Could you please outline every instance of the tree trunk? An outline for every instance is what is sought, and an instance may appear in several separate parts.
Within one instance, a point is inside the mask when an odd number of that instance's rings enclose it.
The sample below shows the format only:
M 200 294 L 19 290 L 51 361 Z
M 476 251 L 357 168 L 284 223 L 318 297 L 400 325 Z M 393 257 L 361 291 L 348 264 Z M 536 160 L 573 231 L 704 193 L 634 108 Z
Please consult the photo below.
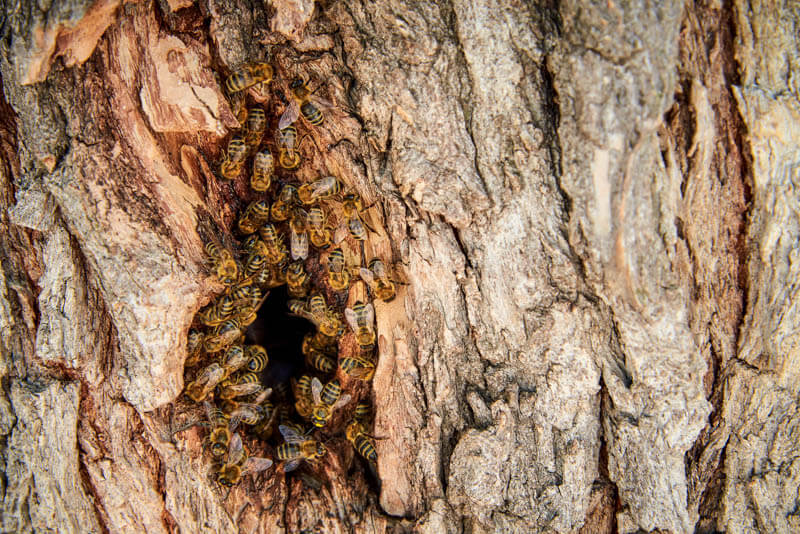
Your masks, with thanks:
M 0 274 L 0 447 L 6 467 L 0 481 L 2 532 L 638 532 L 800 532 L 799 464 L 800 312 L 795 308 L 800 174 L 800 9 L 792 3 L 751 1 L 659 2 L 435 2 L 262 0 L 76 0 L 37 3 L 4 1 L 1 33 L 0 178 L 2 270 Z M 226 490 L 215 482 L 203 426 L 186 427 L 202 410 L 182 397 L 188 330 L 198 310 L 225 289 L 208 270 L 203 244 L 211 238 L 233 248 L 237 214 L 253 197 L 246 177 L 225 181 L 216 173 L 236 121 L 223 90 L 224 80 L 234 69 L 264 60 L 275 68 L 275 78 L 260 100 L 274 126 L 293 78 L 300 76 L 333 105 L 319 128 L 300 121 L 302 167 L 275 180 L 305 183 L 331 173 L 370 204 L 364 258 L 381 257 L 399 282 L 396 300 L 375 303 L 379 357 L 371 388 L 342 376 L 348 394 L 372 402 L 378 461 L 374 474 L 339 431 L 324 435 L 329 452 L 319 464 L 285 476 L 279 464 Z M 275 445 L 244 436 L 251 452 L 273 457 Z M 340 226 L 335 233 L 353 256 L 359 249 Z M 318 253 L 307 263 L 316 285 L 322 277 Z M 350 333 L 341 341 L 341 356 L 357 350 Z M 333 430 L 347 424 L 344 415 L 334 417 Z

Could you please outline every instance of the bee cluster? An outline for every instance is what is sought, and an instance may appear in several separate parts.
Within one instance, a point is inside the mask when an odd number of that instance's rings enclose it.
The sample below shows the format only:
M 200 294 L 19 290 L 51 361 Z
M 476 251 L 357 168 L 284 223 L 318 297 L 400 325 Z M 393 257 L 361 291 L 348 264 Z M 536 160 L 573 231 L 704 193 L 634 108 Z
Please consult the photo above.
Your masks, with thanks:
M 296 78 L 288 85 L 289 99 L 276 89 L 278 111 L 282 110 L 276 129 L 271 129 L 267 110 L 260 104 L 248 106 L 248 95 L 266 96 L 274 75 L 270 64 L 256 62 L 227 77 L 225 86 L 240 127 L 231 137 L 218 172 L 223 179 L 244 179 L 248 171 L 252 200 L 239 215 L 234 232 L 240 239 L 234 251 L 213 240 L 204 246 L 213 273 L 227 289 L 197 314 L 188 336 L 188 354 L 185 366 L 185 396 L 204 407 L 209 431 L 207 441 L 215 465 L 216 481 L 231 487 L 249 473 L 267 470 L 274 462 L 282 462 L 286 473 L 306 462 L 315 467 L 328 452 L 319 433 L 336 434 L 331 415 L 340 410 L 353 412 L 344 434 L 356 451 L 374 467 L 378 457 L 368 429 L 371 411 L 366 395 L 376 367 L 376 338 L 374 309 L 369 297 L 390 301 L 395 297 L 395 284 L 379 258 L 365 259 L 364 245 L 368 226 L 363 217 L 366 210 L 359 195 L 346 189 L 339 177 L 325 176 L 300 184 L 293 173 L 302 165 L 296 122 L 300 116 L 309 128 L 322 126 L 325 117 L 320 109 L 332 106 L 316 96 L 302 79 Z M 297 372 L 287 380 L 277 381 L 269 355 L 251 329 L 270 291 L 287 291 L 286 314 L 308 320 L 308 334 L 290 351 Z M 248 439 L 273 440 L 274 459 L 251 456 L 244 443 Z M 346 251 L 359 250 L 358 258 L 348 258 Z M 269 148 L 270 137 L 274 137 L 275 157 Z M 340 350 L 347 337 L 351 340 L 347 351 Z M 340 378 L 353 385 L 347 393 Z

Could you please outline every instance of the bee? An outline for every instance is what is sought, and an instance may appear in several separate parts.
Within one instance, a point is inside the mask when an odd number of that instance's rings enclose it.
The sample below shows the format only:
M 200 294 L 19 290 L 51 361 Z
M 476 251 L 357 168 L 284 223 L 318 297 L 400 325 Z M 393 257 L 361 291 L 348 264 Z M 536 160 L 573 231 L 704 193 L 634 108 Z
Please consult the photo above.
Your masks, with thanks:
M 228 348 L 223 355 L 220 362 L 225 371 L 225 378 L 228 378 L 232 374 L 237 371 L 245 365 L 247 361 L 243 347 L 240 345 L 235 345 Z
M 248 149 L 243 138 L 238 135 L 234 135 L 229 142 L 226 154 L 220 169 L 222 176 L 227 179 L 235 179 L 239 174 L 247 154 Z
M 322 294 L 316 294 L 309 299 L 307 306 L 307 318 L 313 322 L 321 333 L 330 338 L 335 338 L 343 335 L 343 328 L 340 320 L 336 313 L 329 309 Z
M 230 487 L 238 483 L 247 474 L 260 472 L 265 470 L 272 466 L 273 462 L 271 459 L 258 457 L 250 457 L 245 451 L 241 438 L 237 432 L 231 437 L 228 452 L 228 457 L 224 464 L 221 466 L 217 475 L 217 481 L 222 485 Z
M 365 426 L 370 417 L 371 413 L 371 408 L 369 402 L 359 402 L 356 407 L 354 413 L 354 420 Z
M 268 288 L 272 288 L 280 286 L 286 283 L 286 279 L 285 264 L 279 264 L 271 265 L 267 264 L 263 270 L 256 274 L 254 279 L 254 283 L 261 287 Z
M 298 190 L 298 196 L 301 202 L 306 205 L 312 204 L 320 200 L 328 199 L 339 193 L 341 189 L 341 183 L 333 176 L 327 176 L 303 185 Z
M 230 251 L 211 242 L 205 244 L 205 250 L 212 262 L 215 274 L 222 283 L 227 286 L 233 285 L 237 280 L 239 273 L 238 265 L 234 259 Z
M 239 124 L 239 128 L 243 128 L 247 120 L 248 112 L 244 95 L 241 93 L 234 93 L 230 95 L 231 111 L 236 118 Z
M 332 240 L 331 229 L 325 225 L 325 216 L 321 207 L 313 207 L 308 210 L 307 215 L 308 229 L 311 243 L 317 248 L 326 249 L 332 244 Z
M 276 200 L 273 203 L 271 209 L 271 217 L 273 221 L 280 222 L 285 221 L 290 217 L 292 208 L 297 202 L 297 190 L 292 184 L 285 184 L 281 189 Z
M 254 191 L 261 192 L 268 190 L 271 184 L 271 179 L 274 168 L 274 158 L 267 148 L 265 148 L 255 154 L 253 165 L 253 173 L 251 177 L 251 187 Z
M 195 379 L 186 386 L 185 391 L 187 396 L 195 402 L 201 402 L 206 399 L 211 392 L 226 376 L 224 368 L 215 362 L 211 364 L 200 372 Z
M 269 218 L 270 211 L 268 202 L 262 200 L 257 200 L 250 203 L 245 209 L 239 219 L 237 225 L 242 234 L 254 234 Z
M 310 125 L 319 126 L 324 121 L 324 117 L 318 106 L 325 107 L 332 107 L 331 103 L 313 95 L 305 81 L 300 78 L 296 78 L 290 83 L 290 88 L 292 92 L 293 101 L 284 112 L 279 121 L 279 127 L 283 128 L 295 122 L 300 114 Z
M 354 240 L 363 242 L 366 238 L 366 233 L 365 224 L 359 215 L 365 210 L 362 205 L 362 201 L 358 195 L 354 193 L 350 193 L 343 197 L 342 207 L 342 211 L 348 227 L 351 236 Z
M 350 273 L 345 264 L 344 252 L 341 248 L 337 248 L 332 251 L 328 257 L 328 281 L 331 288 L 338 291 L 346 289 L 349 287 L 351 277 Z
M 365 304 L 359 301 L 354 304 L 352 308 L 345 308 L 345 318 L 355 334 L 356 340 L 362 352 L 371 352 L 374 348 L 376 340 L 376 334 L 374 328 L 374 309 L 371 303 Z
M 307 364 L 318 371 L 327 374 L 332 373 L 336 368 L 336 361 L 322 352 L 312 349 L 306 359 Z
M 341 395 L 341 385 L 338 379 L 332 380 L 323 386 L 318 378 L 313 378 L 311 386 L 314 405 L 312 413 L 312 424 L 319 428 L 324 427 L 330 418 L 333 411 L 349 402 L 351 398 L 350 394 Z
M 307 334 L 304 338 L 302 344 L 302 353 L 309 358 L 314 351 L 318 351 L 330 356 L 335 355 L 337 350 L 335 346 L 336 338 L 339 334 L 338 330 L 335 336 L 328 336 L 318 331 L 313 334 Z
M 293 260 L 303 260 L 307 258 L 309 249 L 308 242 L 308 236 L 306 232 L 306 223 L 307 215 L 305 211 L 299 208 L 294 208 L 289 222 L 290 232 L 290 246 L 291 256 Z
M 255 426 L 260 422 L 265 419 L 266 411 L 261 405 L 262 399 L 257 402 L 249 403 L 241 403 L 233 401 L 229 398 L 222 408 L 228 412 L 231 418 L 251 426 Z M 271 393 L 271 390 L 266 390 L 259 395 Z
M 374 446 L 374 443 L 366 433 L 362 424 L 358 421 L 354 419 L 348 426 L 346 430 L 346 436 L 358 453 L 374 465 L 377 461 L 377 453 Z
M 249 345 L 245 347 L 245 354 L 248 359 L 247 361 L 246 368 L 250 373 L 258 373 L 266 368 L 269 360 L 267 352 L 265 348 L 259 345 Z
M 268 84 L 273 79 L 273 69 L 268 63 L 254 63 L 234 72 L 226 80 L 225 85 L 229 95 L 249 88 L 257 84 Z
M 368 285 L 373 293 L 377 298 L 386 302 L 392 301 L 396 295 L 396 290 L 395 283 L 389 279 L 385 266 L 382 261 L 377 258 L 373 258 L 369 263 L 369 268 L 360 268 L 359 273 L 361 277 Z
M 211 335 L 207 336 L 205 340 L 205 348 L 207 352 L 212 353 L 218 352 L 233 344 L 236 340 L 242 336 L 244 332 L 239 322 L 232 319 L 228 319 L 214 329 Z
M 197 318 L 206 326 L 218 326 L 232 315 L 234 311 L 234 299 L 228 295 L 222 295 L 219 299 L 202 310 L 197 314 Z
M 284 438 L 286 443 L 279 445 L 276 451 L 276 456 L 279 461 L 285 461 L 284 468 L 284 472 L 289 472 L 297 468 L 303 460 L 307 461 L 313 464 L 326 454 L 327 450 L 323 444 L 306 436 L 288 425 L 282 424 L 279 429 Z
M 295 149 L 297 138 L 297 129 L 293 126 L 289 126 L 279 129 L 278 136 L 278 146 L 279 150 L 278 159 L 280 166 L 287 170 L 296 170 L 300 165 L 302 159 L 299 151 Z
M 277 231 L 274 225 L 267 223 L 259 229 L 259 234 L 264 247 L 259 253 L 264 256 L 267 263 L 271 265 L 280 263 L 287 258 L 287 252 L 283 240 Z
M 266 115 L 263 109 L 259 107 L 248 110 L 248 115 L 246 121 L 246 128 L 245 143 L 250 151 L 257 149 L 261 143 L 266 125 Z
M 252 253 L 248 258 L 245 264 L 244 269 L 244 276 L 249 279 L 254 276 L 263 271 L 266 265 L 266 261 L 264 257 L 256 253 Z
M 237 311 L 237 320 L 244 326 L 248 326 L 254 322 L 257 316 L 257 312 L 263 303 L 266 297 L 257 285 L 248 285 L 239 287 L 232 295 L 236 298 Z
M 188 334 L 187 345 L 187 357 L 185 361 L 185 367 L 192 367 L 198 364 L 203 351 L 204 334 L 199 331 L 194 329 L 190 329 Z
M 255 373 L 246 373 L 234 381 L 220 385 L 219 398 L 225 400 L 229 400 L 234 398 L 253 394 L 261 392 L 271 392 L 271 390 L 263 388 L 258 377 Z
M 208 401 L 204 401 L 204 405 L 207 417 L 211 426 L 211 431 L 209 437 L 209 441 L 211 445 L 211 452 L 214 457 L 218 458 L 223 456 L 227 451 L 234 430 L 229 419 L 224 413 Z
M 293 383 L 294 396 L 296 400 L 295 404 L 295 408 L 297 412 L 302 418 L 307 420 L 311 418 L 313 407 L 313 402 L 311 388 L 312 378 L 308 375 L 302 375 L 300 379 Z
M 371 362 L 362 358 L 352 357 L 344 357 L 339 364 L 344 373 L 353 378 L 365 381 L 369 381 L 374 376 L 375 370 L 375 365 Z
M 289 265 L 286 277 L 286 281 L 288 285 L 288 292 L 291 297 L 296 298 L 304 297 L 308 292 L 311 281 L 305 269 L 302 261 L 296 261 L 289 264 Z

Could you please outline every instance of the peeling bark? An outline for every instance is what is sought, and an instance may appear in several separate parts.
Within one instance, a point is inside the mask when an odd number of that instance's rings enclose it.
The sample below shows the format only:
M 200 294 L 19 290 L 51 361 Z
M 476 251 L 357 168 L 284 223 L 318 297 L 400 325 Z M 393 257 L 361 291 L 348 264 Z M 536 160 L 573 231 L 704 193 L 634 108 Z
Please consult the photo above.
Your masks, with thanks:
M 711 532 L 798 531 L 796 314 L 795 305 L 798 153 L 798 8 L 772 2 L 492 2 L 414 2 L 210 0 L 70 1 L 39 8 L 24 2 L 3 4 L 0 121 L 0 267 L 0 447 L 5 468 L 0 480 L 3 531 L 112 532 Z M 246 180 L 224 181 L 215 175 L 230 132 L 237 124 L 220 84 L 231 71 L 254 61 L 269 61 L 277 73 L 268 96 L 258 97 L 273 120 L 282 108 L 275 92 L 300 75 L 334 106 L 301 147 L 300 183 L 333 173 L 371 204 L 367 257 L 383 257 L 403 283 L 394 302 L 375 302 L 379 356 L 372 388 L 346 383 L 347 390 L 373 401 L 379 461 L 374 477 L 341 435 L 329 436 L 329 453 L 319 469 L 288 477 L 276 468 L 247 478 L 228 493 L 213 481 L 203 427 L 183 428 L 199 409 L 182 398 L 186 336 L 193 317 L 222 287 L 208 271 L 201 246 L 212 237 L 232 246 L 235 217 L 251 198 Z M 271 454 L 270 445 L 248 439 L 252 454 Z

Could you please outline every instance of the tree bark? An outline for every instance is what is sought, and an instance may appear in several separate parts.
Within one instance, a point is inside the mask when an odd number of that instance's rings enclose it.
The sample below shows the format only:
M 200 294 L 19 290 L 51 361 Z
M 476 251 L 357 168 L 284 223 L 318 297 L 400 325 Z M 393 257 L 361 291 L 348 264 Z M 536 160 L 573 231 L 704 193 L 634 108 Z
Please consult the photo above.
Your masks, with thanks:
M 792 2 L 731 1 L 665 2 L 434 2 L 262 0 L 75 0 L 33 3 L 3 2 L 0 121 L 0 250 L 0 449 L 5 466 L 0 482 L 2 532 L 423 532 L 798 532 L 800 359 L 797 299 L 800 157 L 800 11 Z M 349 393 L 372 400 L 379 461 L 374 476 L 341 435 L 331 437 L 321 467 L 288 477 L 274 467 L 226 491 L 214 482 L 200 426 L 175 433 L 198 409 L 182 399 L 187 332 L 197 311 L 224 289 L 208 271 L 202 244 L 212 237 L 232 246 L 236 216 L 251 197 L 246 179 L 221 180 L 215 172 L 236 121 L 221 87 L 227 73 L 255 61 L 269 61 L 277 74 L 262 102 L 272 120 L 283 110 L 276 92 L 301 75 L 332 103 L 323 127 L 309 129 L 297 182 L 333 174 L 371 205 L 366 257 L 381 257 L 404 283 L 392 303 L 375 302 L 379 359 L 371 388 L 346 382 Z M 251 452 L 272 453 L 265 444 L 248 440 Z

